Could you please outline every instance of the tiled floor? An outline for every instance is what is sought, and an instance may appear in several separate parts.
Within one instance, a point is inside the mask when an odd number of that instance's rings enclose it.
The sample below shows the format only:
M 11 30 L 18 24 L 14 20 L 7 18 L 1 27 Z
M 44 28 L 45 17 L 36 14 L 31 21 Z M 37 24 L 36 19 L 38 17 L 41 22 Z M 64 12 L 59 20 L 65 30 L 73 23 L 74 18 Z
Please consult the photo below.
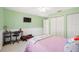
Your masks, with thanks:
M 18 43 L 6 45 L 3 47 L 2 48 L 0 52 L 24 52 L 25 48 L 26 48 L 27 42 L 25 41 L 21 41 Z

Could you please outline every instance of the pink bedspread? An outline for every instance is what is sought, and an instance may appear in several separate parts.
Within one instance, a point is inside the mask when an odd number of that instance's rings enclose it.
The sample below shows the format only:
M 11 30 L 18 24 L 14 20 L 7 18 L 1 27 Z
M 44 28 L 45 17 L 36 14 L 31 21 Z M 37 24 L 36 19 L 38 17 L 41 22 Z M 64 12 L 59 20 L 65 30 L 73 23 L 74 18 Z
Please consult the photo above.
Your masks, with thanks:
M 36 42 L 35 44 L 29 45 L 28 48 L 27 46 L 25 51 L 28 52 L 63 52 L 64 50 L 64 44 L 65 46 L 66 39 L 65 39 L 62 37 L 48 37 L 44 39 Z

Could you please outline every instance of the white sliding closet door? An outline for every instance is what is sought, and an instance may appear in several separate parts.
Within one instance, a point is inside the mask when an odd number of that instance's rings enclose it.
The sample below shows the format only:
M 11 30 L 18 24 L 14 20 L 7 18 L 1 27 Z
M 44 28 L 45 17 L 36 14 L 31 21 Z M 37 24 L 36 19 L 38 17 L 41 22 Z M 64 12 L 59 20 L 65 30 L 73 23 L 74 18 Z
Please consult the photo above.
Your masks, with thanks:
M 56 18 L 51 18 L 50 23 L 50 34 L 55 36 L 56 34 Z
M 70 38 L 75 37 L 73 36 L 79 35 L 79 14 L 74 14 L 67 16 L 67 37 Z
M 51 30 L 51 34 L 55 36 L 64 36 L 64 17 L 54 17 L 56 18 L 51 18 L 50 23 Z
M 49 20 L 47 19 L 45 20 L 43 20 L 43 30 L 44 34 L 49 34 Z
M 56 24 L 57 22 L 56 28 L 56 32 L 57 30 L 56 35 L 59 36 L 63 36 L 64 38 L 64 17 L 57 17 Z

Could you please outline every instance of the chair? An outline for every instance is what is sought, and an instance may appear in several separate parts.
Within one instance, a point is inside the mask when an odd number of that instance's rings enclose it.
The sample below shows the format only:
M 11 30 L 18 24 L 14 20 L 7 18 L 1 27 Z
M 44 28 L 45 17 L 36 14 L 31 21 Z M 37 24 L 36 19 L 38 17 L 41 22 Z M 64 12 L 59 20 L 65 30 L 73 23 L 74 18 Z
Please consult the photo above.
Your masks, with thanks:
M 18 31 L 14 31 L 16 32 L 11 32 L 14 34 L 11 36 L 15 37 L 15 40 L 13 40 L 13 43 L 18 42 L 19 43 L 18 37 L 19 37 L 20 32 Z

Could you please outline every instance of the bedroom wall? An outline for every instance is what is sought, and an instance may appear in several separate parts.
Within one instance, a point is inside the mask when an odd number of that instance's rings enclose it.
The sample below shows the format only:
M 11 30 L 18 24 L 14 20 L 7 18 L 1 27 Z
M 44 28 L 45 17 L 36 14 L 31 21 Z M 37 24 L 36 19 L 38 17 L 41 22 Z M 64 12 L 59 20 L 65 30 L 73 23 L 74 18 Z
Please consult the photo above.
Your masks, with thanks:
M 3 8 L 0 8 L 0 48 L 1 50 L 2 42 L 2 38 L 3 26 Z
M 4 29 L 3 28 L 3 8 L 0 8 L 0 30 Z
M 49 21 L 51 18 L 52 17 L 64 16 L 64 29 L 65 27 L 64 34 L 67 39 L 68 34 L 67 36 L 67 16 L 71 14 L 79 13 L 79 7 L 75 7 L 64 11 L 59 12 L 49 15 Z
M 38 35 L 42 34 L 43 21 L 43 17 L 31 15 L 29 14 L 19 12 L 6 9 L 4 9 L 4 15 L 5 19 L 4 17 L 5 22 L 4 20 L 4 25 L 7 25 L 10 30 L 19 30 L 17 29 L 22 28 L 24 32 L 24 35 L 32 33 L 34 35 Z M 31 17 L 32 18 L 32 22 L 30 23 L 23 23 L 23 17 Z

